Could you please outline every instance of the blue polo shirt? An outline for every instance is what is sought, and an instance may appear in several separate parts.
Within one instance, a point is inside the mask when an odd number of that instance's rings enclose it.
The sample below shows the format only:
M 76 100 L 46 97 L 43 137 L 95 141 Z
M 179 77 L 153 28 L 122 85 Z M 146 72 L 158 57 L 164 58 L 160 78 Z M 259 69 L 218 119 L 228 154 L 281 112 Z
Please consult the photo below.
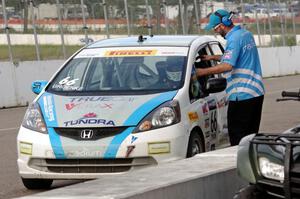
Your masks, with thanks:
M 262 80 L 262 75 L 261 66 L 257 49 L 252 33 L 244 29 L 239 26 L 234 26 L 231 31 L 226 34 L 225 38 L 227 41 L 226 48 L 221 60 L 222 62 L 227 63 L 233 66 L 232 71 L 224 73 L 227 79 L 227 86 L 226 91 L 228 94 L 228 100 L 233 101 L 239 101 L 249 99 L 260 96 L 265 95 L 264 86 Z

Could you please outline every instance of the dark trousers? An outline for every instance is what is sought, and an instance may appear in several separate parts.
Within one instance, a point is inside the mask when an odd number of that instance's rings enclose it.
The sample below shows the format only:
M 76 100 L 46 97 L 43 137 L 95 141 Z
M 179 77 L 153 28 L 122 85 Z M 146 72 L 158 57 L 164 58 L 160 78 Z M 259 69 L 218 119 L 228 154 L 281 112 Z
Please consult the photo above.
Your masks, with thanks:
M 229 101 L 227 116 L 228 122 L 228 133 L 229 131 L 230 142 L 232 146 L 238 145 L 241 139 L 245 136 L 250 135 L 248 134 L 258 133 L 261 118 L 262 108 L 264 96 L 260 96 L 251 99 L 239 101 Z

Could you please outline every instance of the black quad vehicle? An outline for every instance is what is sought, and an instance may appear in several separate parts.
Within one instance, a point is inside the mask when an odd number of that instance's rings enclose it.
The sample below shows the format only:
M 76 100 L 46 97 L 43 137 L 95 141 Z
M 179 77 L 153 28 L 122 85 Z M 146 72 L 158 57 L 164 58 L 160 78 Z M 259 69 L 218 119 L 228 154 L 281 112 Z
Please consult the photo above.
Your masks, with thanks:
M 300 125 L 278 134 L 266 134 L 262 133 L 256 134 L 252 134 L 242 139 L 238 147 L 237 162 L 237 168 L 239 176 L 248 182 L 249 182 L 249 186 L 241 190 L 235 197 L 235 199 L 261 199 L 278 198 L 293 199 L 300 198 Z M 300 89 L 299 92 L 290 92 L 282 91 L 282 99 L 277 99 L 277 101 L 282 101 L 293 100 L 300 101 Z

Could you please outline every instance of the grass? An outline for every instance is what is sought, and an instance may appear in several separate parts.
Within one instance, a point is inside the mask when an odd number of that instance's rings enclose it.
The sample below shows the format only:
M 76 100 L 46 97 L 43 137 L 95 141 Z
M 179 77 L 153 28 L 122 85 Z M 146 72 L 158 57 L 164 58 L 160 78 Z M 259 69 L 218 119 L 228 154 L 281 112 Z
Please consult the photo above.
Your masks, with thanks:
M 20 61 L 24 61 L 37 60 L 36 50 L 34 45 L 12 45 L 13 60 L 17 62 Z M 41 60 L 60 59 L 64 59 L 63 55 L 62 46 L 58 45 L 41 45 L 39 46 L 40 52 L 40 56 Z M 0 61 L 9 61 L 9 55 L 8 46 L 6 45 L 0 45 Z M 70 56 L 75 52 L 83 46 L 75 45 L 73 46 L 66 46 L 66 59 Z

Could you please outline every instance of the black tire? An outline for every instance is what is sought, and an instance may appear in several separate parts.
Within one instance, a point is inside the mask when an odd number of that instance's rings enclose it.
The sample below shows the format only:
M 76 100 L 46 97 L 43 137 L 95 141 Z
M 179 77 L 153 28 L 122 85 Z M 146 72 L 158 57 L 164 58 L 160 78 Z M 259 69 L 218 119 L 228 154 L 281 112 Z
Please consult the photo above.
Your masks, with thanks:
M 22 178 L 22 181 L 24 185 L 27 189 L 49 189 L 51 186 L 53 182 L 53 180 L 51 179 L 30 179 Z
M 190 136 L 188 146 L 186 158 L 187 156 L 187 158 L 192 157 L 197 154 L 202 153 L 204 152 L 204 148 L 203 141 L 199 134 L 195 131 L 193 131 Z

